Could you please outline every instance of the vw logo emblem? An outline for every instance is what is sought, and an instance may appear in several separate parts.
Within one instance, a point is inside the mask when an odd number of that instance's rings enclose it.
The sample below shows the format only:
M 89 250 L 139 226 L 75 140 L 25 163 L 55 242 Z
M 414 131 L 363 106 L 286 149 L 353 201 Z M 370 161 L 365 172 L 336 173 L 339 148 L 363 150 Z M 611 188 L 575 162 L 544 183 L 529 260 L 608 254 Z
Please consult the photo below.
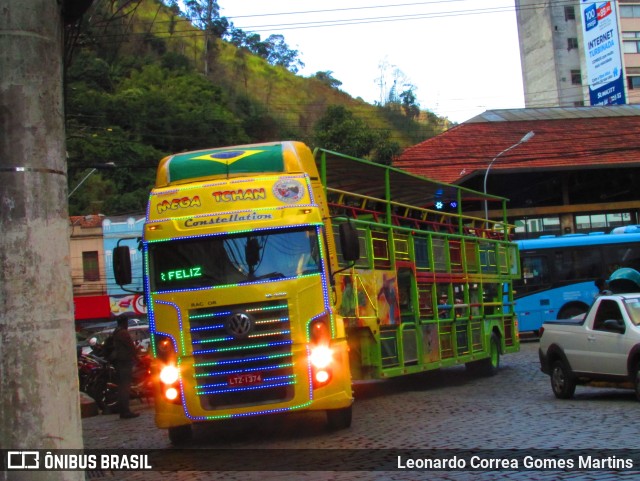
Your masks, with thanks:
M 226 325 L 227 332 L 236 339 L 244 339 L 250 334 L 253 329 L 253 320 L 246 312 L 236 312 L 227 318 Z

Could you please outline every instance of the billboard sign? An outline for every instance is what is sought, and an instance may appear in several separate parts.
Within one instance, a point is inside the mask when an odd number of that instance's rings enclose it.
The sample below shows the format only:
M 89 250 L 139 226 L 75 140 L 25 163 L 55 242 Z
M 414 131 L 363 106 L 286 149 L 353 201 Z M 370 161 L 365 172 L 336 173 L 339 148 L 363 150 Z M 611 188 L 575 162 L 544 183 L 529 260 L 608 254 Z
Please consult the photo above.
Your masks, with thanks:
M 614 1 L 599 2 L 595 3 L 587 0 L 582 0 L 581 6 L 583 29 L 583 39 L 587 69 L 587 73 L 590 97 L 590 105 L 595 106 L 621 104 L 626 104 L 624 88 L 624 75 L 617 17 Z

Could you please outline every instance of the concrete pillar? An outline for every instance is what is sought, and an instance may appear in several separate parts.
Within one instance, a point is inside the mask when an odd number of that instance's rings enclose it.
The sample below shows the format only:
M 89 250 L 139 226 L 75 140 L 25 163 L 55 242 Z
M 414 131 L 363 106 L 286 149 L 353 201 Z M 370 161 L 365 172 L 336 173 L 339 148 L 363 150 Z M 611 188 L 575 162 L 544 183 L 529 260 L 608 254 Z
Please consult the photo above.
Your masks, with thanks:
M 57 0 L 3 0 L 0 6 L 0 449 L 67 449 L 83 447 L 77 380 L 72 289 L 70 270 L 62 75 L 63 37 L 60 4 Z M 84 480 L 84 472 L 5 471 L 0 473 L 0 479 L 23 480 Z

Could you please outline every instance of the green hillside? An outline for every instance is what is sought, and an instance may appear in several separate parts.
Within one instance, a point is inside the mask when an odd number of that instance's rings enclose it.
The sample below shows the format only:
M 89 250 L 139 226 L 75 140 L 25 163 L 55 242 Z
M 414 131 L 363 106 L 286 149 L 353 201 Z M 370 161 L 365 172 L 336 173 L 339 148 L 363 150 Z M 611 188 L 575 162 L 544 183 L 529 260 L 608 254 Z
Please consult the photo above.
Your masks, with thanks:
M 67 140 L 70 191 L 78 184 L 90 168 L 114 162 L 116 169 L 96 171 L 70 199 L 71 214 L 142 212 L 153 181 L 158 160 L 169 153 L 226 145 L 284 139 L 302 140 L 312 146 L 333 147 L 325 144 L 335 133 L 327 132 L 327 125 L 336 130 L 341 141 L 352 135 L 365 135 L 365 156 L 384 162 L 395 152 L 433 136 L 450 127 L 449 121 L 426 111 L 409 118 L 399 103 L 390 102 L 383 107 L 371 105 L 344 92 L 315 77 L 305 78 L 221 39 L 209 36 L 205 53 L 205 34 L 187 21 L 176 8 L 171 9 L 156 0 L 142 0 L 138 2 L 112 2 L 108 0 L 96 0 L 78 25 L 67 27 L 65 40 Z M 344 123 L 336 125 L 330 124 L 337 118 Z

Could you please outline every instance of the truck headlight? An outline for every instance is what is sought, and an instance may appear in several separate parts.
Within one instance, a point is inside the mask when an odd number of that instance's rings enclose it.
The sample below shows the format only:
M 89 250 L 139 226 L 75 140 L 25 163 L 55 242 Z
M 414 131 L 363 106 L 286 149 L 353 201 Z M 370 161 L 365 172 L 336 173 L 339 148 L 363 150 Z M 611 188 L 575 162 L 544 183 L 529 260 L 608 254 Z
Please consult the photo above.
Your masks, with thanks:
M 163 384 L 169 385 L 173 384 L 177 382 L 179 378 L 179 370 L 176 366 L 172 365 L 165 365 L 160 372 L 160 379 Z
M 333 350 L 327 346 L 321 345 L 312 348 L 310 356 L 310 360 L 313 366 L 318 369 L 323 369 L 328 367 L 332 363 L 333 359 Z

